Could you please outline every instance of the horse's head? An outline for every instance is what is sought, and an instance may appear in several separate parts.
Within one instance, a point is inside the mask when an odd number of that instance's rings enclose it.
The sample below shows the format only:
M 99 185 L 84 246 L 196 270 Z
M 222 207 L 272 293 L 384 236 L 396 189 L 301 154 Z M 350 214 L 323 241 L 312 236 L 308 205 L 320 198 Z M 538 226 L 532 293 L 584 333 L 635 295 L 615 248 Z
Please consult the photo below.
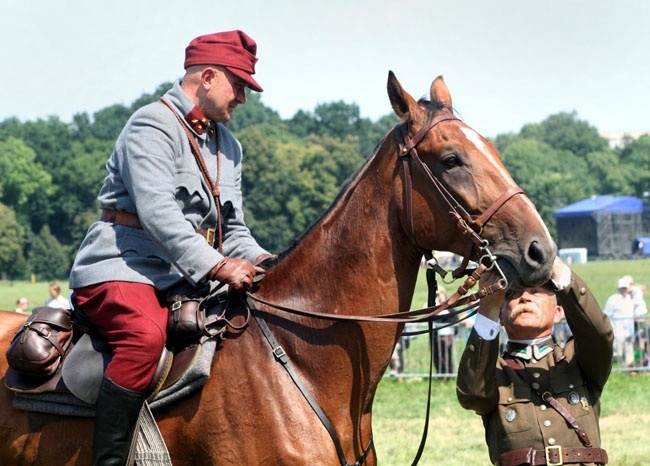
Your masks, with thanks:
M 556 246 L 534 205 L 517 185 L 504 166 L 494 145 L 454 116 L 450 93 L 442 77 L 435 78 L 430 89 L 430 100 L 415 101 L 402 87 L 391 71 L 388 80 L 388 92 L 392 106 L 403 123 L 395 128 L 399 153 L 403 168 L 403 189 L 398 194 L 402 199 L 401 223 L 406 233 L 419 250 L 448 250 L 480 262 L 488 250 L 495 256 L 510 285 L 516 287 L 536 285 L 548 280 L 556 251 Z

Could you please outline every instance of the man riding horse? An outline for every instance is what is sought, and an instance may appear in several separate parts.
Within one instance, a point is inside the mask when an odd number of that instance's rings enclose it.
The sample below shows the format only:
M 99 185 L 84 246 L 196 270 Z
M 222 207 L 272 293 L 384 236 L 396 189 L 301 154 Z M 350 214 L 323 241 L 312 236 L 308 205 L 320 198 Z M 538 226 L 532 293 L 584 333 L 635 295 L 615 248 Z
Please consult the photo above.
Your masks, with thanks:
M 184 284 L 197 288 L 207 280 L 225 283 L 238 292 L 251 289 L 253 277 L 264 270 L 255 264 L 268 257 L 268 252 L 258 245 L 244 222 L 241 187 L 242 146 L 222 123 L 229 121 L 235 108 L 246 101 L 245 87 L 261 92 L 262 88 L 254 79 L 257 45 L 249 36 L 240 31 L 228 31 L 198 37 L 190 42 L 185 53 L 185 75 L 160 100 L 136 111 L 126 124 L 107 163 L 107 175 L 98 197 L 102 215 L 89 229 L 76 257 L 70 276 L 70 285 L 79 308 L 100 334 L 106 338 L 113 354 L 107 367 L 97 403 L 93 455 L 93 466 L 124 465 L 128 454 L 134 425 L 147 394 L 165 341 L 168 316 L 167 297 Z

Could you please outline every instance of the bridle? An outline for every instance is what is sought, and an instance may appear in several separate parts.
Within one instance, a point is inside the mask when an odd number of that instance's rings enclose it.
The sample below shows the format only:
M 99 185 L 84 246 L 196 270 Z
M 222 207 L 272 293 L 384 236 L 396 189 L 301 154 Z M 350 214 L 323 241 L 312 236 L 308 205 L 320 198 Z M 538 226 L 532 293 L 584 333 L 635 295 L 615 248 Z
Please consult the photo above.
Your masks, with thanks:
M 406 229 L 414 246 L 429 260 L 431 256 L 430 251 L 419 246 L 415 236 L 415 232 L 412 202 L 412 192 L 413 188 L 411 162 L 420 170 L 427 180 L 436 190 L 446 205 L 449 213 L 455 220 L 456 225 L 462 234 L 470 237 L 472 245 L 468 254 L 464 255 L 464 260 L 460 267 L 454 271 L 454 279 L 467 274 L 468 261 L 473 257 L 477 257 L 480 264 L 485 260 L 489 269 L 496 265 L 496 261 L 488 248 L 489 242 L 481 237 L 482 229 L 489 219 L 509 200 L 517 194 L 525 194 L 523 190 L 517 186 L 509 188 L 486 209 L 481 215 L 475 216 L 470 215 L 422 160 L 418 155 L 417 146 L 435 126 L 444 121 L 461 120 L 452 114 L 442 114 L 432 119 L 425 125 L 411 138 L 408 133 L 408 126 L 406 122 L 396 126 L 395 133 L 399 150 L 398 155 L 402 158 L 404 174 L 404 209 L 408 225 Z M 501 273 L 502 279 L 505 280 L 503 273 Z

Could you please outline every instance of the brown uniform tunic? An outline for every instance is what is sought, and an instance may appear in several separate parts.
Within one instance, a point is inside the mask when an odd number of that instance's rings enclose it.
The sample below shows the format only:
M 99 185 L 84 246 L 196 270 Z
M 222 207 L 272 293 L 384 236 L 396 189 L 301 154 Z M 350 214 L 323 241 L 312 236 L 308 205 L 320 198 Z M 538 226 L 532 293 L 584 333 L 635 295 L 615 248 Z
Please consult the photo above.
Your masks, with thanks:
M 460 404 L 482 416 L 486 431 L 486 439 L 492 464 L 500 464 L 501 453 L 527 448 L 543 451 L 549 447 L 584 447 L 575 430 L 570 427 L 562 416 L 539 396 L 533 388 L 506 361 L 503 357 L 515 359 L 530 375 L 535 382 L 546 388 L 568 410 L 588 436 L 593 447 L 600 447 L 600 434 L 598 422 L 600 411 L 600 396 L 611 370 L 613 350 L 613 334 L 610 322 L 585 284 L 578 276 L 572 273 L 571 285 L 557 292 L 558 303 L 562 305 L 573 336 L 563 348 L 549 340 L 549 347 L 542 344 L 524 348 L 511 347 L 503 356 L 499 356 L 499 339 L 485 341 L 473 329 L 461 359 L 457 381 L 457 393 Z

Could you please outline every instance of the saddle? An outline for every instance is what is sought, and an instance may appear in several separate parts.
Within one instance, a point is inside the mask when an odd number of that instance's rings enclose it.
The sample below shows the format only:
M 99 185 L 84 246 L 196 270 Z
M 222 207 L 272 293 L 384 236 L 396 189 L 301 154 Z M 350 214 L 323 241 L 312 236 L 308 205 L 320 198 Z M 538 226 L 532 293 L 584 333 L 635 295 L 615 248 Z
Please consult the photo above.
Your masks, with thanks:
M 37 376 L 8 367 L 5 379 L 5 386 L 15 393 L 14 407 L 20 409 L 66 415 L 94 417 L 94 405 L 98 397 L 105 368 L 112 358 L 111 349 L 102 337 L 89 330 L 80 311 L 75 309 L 72 314 L 75 323 L 72 339 L 65 352 L 62 363 L 51 375 Z M 147 401 L 153 409 L 163 406 L 201 387 L 209 376 L 212 357 L 219 341 L 225 339 L 225 333 L 231 324 L 225 316 L 229 301 L 228 292 L 223 292 L 206 300 L 206 331 L 192 340 L 184 340 L 181 345 L 174 336 L 168 337 L 168 343 L 161 353 L 155 375 L 149 388 Z

